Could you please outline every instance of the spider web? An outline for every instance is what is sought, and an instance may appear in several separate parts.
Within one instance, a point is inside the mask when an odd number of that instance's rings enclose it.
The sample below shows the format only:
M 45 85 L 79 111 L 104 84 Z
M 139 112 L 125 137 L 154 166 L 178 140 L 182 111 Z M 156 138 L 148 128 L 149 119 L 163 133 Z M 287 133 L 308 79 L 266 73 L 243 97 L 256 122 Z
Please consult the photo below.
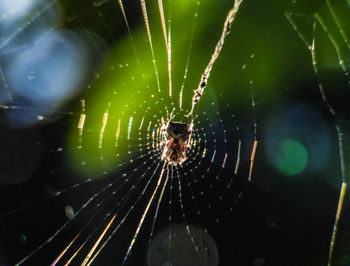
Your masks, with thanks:
M 0 208 L 1 238 L 0 262 L 5 265 L 48 265 L 59 259 L 58 264 L 87 262 L 99 265 L 189 265 L 324 265 L 329 259 L 329 250 L 338 203 L 346 189 L 348 110 L 346 98 L 349 88 L 349 26 L 345 21 L 350 12 L 349 2 L 344 0 L 332 4 L 327 1 L 243 1 L 220 55 L 214 65 L 203 95 L 194 110 L 191 147 L 182 166 L 167 166 L 160 160 L 162 136 L 160 131 L 162 120 L 167 120 L 173 111 L 175 121 L 187 122 L 193 93 L 220 37 L 226 16 L 234 1 L 163 1 L 165 30 L 157 1 L 146 1 L 150 35 L 145 25 L 145 14 L 139 1 L 100 1 L 20 1 L 0 3 L 0 36 L 1 194 Z M 337 231 L 332 265 L 349 265 L 349 232 L 346 227 L 350 220 L 346 196 Z M 167 49 L 171 38 L 171 55 Z M 153 53 L 150 48 L 150 36 L 152 40 Z

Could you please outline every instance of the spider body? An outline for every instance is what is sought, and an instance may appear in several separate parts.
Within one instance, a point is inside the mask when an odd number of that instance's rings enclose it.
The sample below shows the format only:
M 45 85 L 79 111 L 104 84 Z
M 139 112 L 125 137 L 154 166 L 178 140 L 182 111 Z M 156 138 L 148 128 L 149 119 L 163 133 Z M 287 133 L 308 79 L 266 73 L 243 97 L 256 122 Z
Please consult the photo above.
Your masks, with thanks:
M 163 136 L 162 147 L 163 150 L 161 155 L 161 159 L 166 161 L 170 164 L 182 164 L 186 159 L 186 150 L 190 145 L 192 130 L 192 123 L 190 124 L 185 123 L 168 121 L 165 125 L 163 122 L 162 129 Z

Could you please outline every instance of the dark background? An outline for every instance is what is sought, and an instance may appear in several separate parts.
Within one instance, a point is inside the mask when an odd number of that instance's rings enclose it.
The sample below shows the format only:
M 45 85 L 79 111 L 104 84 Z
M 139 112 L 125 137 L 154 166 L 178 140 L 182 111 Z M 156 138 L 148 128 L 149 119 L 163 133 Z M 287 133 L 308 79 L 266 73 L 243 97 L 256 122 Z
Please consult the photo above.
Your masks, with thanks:
M 245 0 L 226 40 L 223 52 L 214 67 L 206 93 L 198 106 L 198 136 L 205 140 L 203 133 L 216 132 L 207 138 L 208 154 L 203 160 L 196 155 L 179 170 L 182 186 L 182 200 L 186 217 L 183 217 L 177 178 L 172 190 L 166 189 L 155 227 L 155 233 L 168 226 L 169 211 L 172 216 L 171 225 L 188 224 L 207 230 L 218 246 L 219 265 L 326 265 L 332 231 L 342 180 L 347 182 L 347 172 L 342 176 L 338 133 L 335 125 L 341 127 L 345 168 L 348 164 L 349 111 L 348 106 L 349 78 L 339 66 L 336 50 L 329 37 L 333 36 L 349 69 L 349 51 L 325 1 L 255 1 Z M 116 1 L 107 1 L 100 5 L 91 1 L 57 2 L 63 11 L 62 24 L 56 27 L 81 31 L 88 30 L 99 36 L 104 43 L 90 47 L 93 58 L 80 93 L 60 106 L 47 121 L 29 127 L 13 128 L 7 115 L 11 110 L 0 108 L 1 120 L 0 139 L 1 143 L 0 228 L 0 265 L 13 265 L 34 250 L 38 250 L 24 265 L 49 265 L 81 229 L 85 230 L 69 252 L 76 250 L 88 238 L 96 240 L 113 213 L 125 214 L 133 205 L 134 210 L 97 259 L 94 265 L 120 265 L 151 192 L 146 192 L 141 200 L 137 199 L 158 162 L 159 152 L 151 152 L 154 158 L 142 158 L 126 164 L 116 170 L 107 169 L 105 175 L 103 166 L 81 179 L 75 170 L 77 162 L 67 158 L 76 146 L 66 141 L 80 116 L 80 98 L 90 99 L 100 92 L 98 86 L 89 88 L 89 84 L 108 83 L 115 72 L 105 72 L 103 68 L 126 60 L 113 52 L 124 51 L 120 42 L 129 37 Z M 198 27 L 194 35 L 186 98 L 188 102 L 221 32 L 226 13 L 232 5 L 231 1 L 211 2 L 202 0 L 199 10 Z M 272 159 L 279 154 L 273 143 L 284 137 L 293 138 L 303 143 L 309 153 L 308 162 L 299 174 L 289 176 L 278 170 Z M 350 265 L 349 200 L 346 196 L 339 226 L 333 265 Z M 126 265 L 147 265 L 146 260 L 151 227 L 155 211 L 154 201 Z M 133 35 L 143 32 L 142 37 L 135 37 L 136 47 L 148 46 L 139 3 L 124 2 Z M 297 24 L 310 42 L 314 39 L 318 46 L 317 51 L 320 70 L 318 74 L 314 73 L 310 52 L 283 13 L 291 11 Z M 105 189 L 94 201 L 91 207 L 83 210 L 76 219 L 47 245 L 39 247 L 69 220 L 63 209 L 69 205 L 76 211 L 101 189 Z M 223 129 L 227 130 L 227 148 L 242 140 L 242 159 L 238 175 L 233 175 L 236 149 L 223 150 Z M 349 25 L 345 18 L 350 13 L 348 1 L 335 1 L 335 12 L 345 29 L 345 35 L 349 37 Z M 182 28 L 175 26 L 184 24 L 180 11 L 174 11 L 174 47 L 180 43 Z M 175 70 L 184 68 L 184 60 L 188 46 L 175 50 L 173 60 Z M 259 141 L 251 183 L 248 179 L 251 148 L 254 138 Z M 312 33 L 312 25 L 316 12 L 323 19 L 330 32 L 323 32 L 319 24 L 316 31 Z M 149 173 L 140 181 L 124 206 L 123 198 L 143 172 Z M 337 113 L 333 116 L 320 94 L 320 83 L 324 86 L 330 104 Z M 119 190 L 121 173 L 127 173 L 131 181 Z M 1 62 L 6 77 L 7 54 L 0 50 Z M 221 168 L 224 152 L 229 154 L 230 161 L 225 169 Z M 85 160 L 92 167 L 98 154 Z M 240 136 L 230 140 L 238 125 Z M 180 74 L 174 74 L 174 83 L 180 84 Z M 104 113 L 105 107 L 96 103 L 94 107 Z M 212 165 L 210 160 L 214 150 L 218 153 Z M 85 227 L 89 218 L 95 214 L 95 219 Z M 31 111 L 26 109 L 18 112 L 22 116 Z M 92 241 L 84 248 L 85 254 L 92 245 Z M 159 23 L 151 20 L 151 26 L 159 27 Z M 90 134 L 98 140 L 98 130 Z M 173 203 L 168 211 L 170 192 Z M 166 74 L 166 68 L 160 71 L 162 79 Z M 199 178 L 210 167 L 205 179 Z M 143 92 L 148 98 L 149 91 L 143 87 Z M 219 144 L 214 149 L 213 136 Z M 257 130 L 254 134 L 254 120 L 257 124 Z M 13 102 L 15 106 L 21 106 L 21 102 Z M 90 41 L 96 39 L 89 33 Z M 95 74 L 102 77 L 97 82 Z M 136 100 L 130 96 L 130 104 Z M 132 174 L 136 167 L 138 175 Z M 159 15 L 151 11 L 154 18 Z M 105 204 L 100 208 L 98 202 Z

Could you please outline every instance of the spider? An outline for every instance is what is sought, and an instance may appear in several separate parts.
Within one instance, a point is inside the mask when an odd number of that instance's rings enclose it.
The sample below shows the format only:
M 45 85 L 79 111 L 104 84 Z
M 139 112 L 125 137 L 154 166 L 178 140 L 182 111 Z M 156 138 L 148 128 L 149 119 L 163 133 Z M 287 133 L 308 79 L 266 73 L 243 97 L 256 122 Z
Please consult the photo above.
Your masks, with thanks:
M 181 165 L 186 159 L 186 151 L 191 145 L 191 138 L 193 125 L 193 121 L 189 124 L 180 122 L 173 122 L 170 120 L 166 123 L 162 120 L 162 135 L 163 139 L 161 143 L 162 152 L 161 156 L 161 160 L 163 160 L 171 164 L 177 165 L 177 164 Z

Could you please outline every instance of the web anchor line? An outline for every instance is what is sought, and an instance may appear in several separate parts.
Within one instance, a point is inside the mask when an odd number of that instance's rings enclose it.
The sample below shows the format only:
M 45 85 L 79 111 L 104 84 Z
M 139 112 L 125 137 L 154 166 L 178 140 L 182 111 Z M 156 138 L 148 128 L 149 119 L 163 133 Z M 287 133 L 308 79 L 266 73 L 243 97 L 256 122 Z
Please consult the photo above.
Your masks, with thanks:
M 192 99 L 192 106 L 190 112 L 185 116 L 188 117 L 193 114 L 194 108 L 195 106 L 199 101 L 207 85 L 207 82 L 211 72 L 213 66 L 219 56 L 224 44 L 225 38 L 230 32 L 230 29 L 232 24 L 239 9 L 240 4 L 244 1 L 242 0 L 236 0 L 233 7 L 229 12 L 226 18 L 223 28 L 221 36 L 215 47 L 214 52 L 212 55 L 210 60 L 201 77 L 199 84 L 196 90 L 194 90 L 194 95 Z

